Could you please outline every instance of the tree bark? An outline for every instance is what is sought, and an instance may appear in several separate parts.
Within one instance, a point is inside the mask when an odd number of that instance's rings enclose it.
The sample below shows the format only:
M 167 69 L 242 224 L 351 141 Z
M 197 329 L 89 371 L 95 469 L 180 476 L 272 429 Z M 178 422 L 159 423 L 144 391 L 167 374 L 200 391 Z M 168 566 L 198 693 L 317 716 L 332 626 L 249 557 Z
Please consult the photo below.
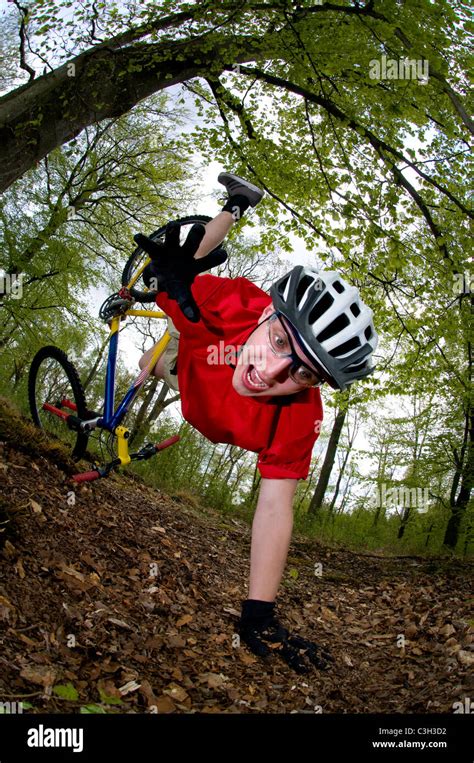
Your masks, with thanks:
M 309 516 L 315 516 L 318 510 L 321 506 L 325 495 L 334 463 L 338 445 L 342 429 L 347 413 L 347 408 L 345 407 L 337 412 L 324 460 L 317 485 L 308 510 Z
M 453 482 L 457 484 L 460 480 L 461 484 L 458 495 L 454 499 L 453 490 L 451 496 L 451 514 L 446 529 L 443 544 L 454 551 L 457 544 L 462 520 L 466 511 L 470 498 L 473 486 L 474 478 L 474 420 L 471 415 L 470 422 L 469 438 L 466 449 L 467 455 L 458 466 Z
M 129 439 L 130 446 L 136 438 L 141 435 L 144 427 L 144 420 L 148 409 L 151 403 L 157 388 L 158 383 L 158 379 L 156 378 L 152 380 L 152 381 L 144 397 L 137 413 L 135 421 Z
M 220 34 L 209 34 L 204 39 L 199 36 L 190 40 L 167 41 L 154 44 L 138 43 L 127 48 L 115 49 L 105 46 L 98 46 L 77 56 L 67 63 L 8 94 L 0 99 L 0 192 L 8 188 L 10 184 L 54 149 L 75 137 L 87 126 L 106 118 L 117 117 L 127 112 L 141 100 L 160 90 L 213 71 L 218 75 L 227 65 L 254 60 L 265 47 L 259 38 L 248 36 L 233 37 Z

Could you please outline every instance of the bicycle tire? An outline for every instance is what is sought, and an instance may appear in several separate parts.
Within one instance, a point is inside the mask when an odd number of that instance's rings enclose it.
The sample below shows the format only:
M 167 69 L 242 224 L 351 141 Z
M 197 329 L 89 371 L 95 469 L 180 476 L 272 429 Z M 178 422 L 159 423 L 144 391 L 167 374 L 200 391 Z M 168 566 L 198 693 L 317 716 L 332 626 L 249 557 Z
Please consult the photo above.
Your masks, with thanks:
M 45 426 L 42 418 L 47 412 L 41 413 L 43 404 L 48 401 L 41 396 L 38 387 L 38 381 L 41 377 L 40 372 L 43 365 L 48 361 L 54 361 L 64 371 L 72 392 L 72 402 L 76 407 L 75 415 L 82 419 L 86 419 L 86 407 L 85 394 L 75 366 L 68 358 L 65 352 L 54 346 L 45 346 L 38 351 L 34 357 L 30 367 L 28 379 L 28 394 L 30 409 L 33 421 L 39 428 L 51 434 L 72 447 L 71 457 L 75 460 L 79 460 L 85 453 L 88 441 L 88 433 L 71 430 L 65 422 L 51 414 L 44 418 L 57 423 L 56 430 L 54 426 L 50 427 Z M 58 401 L 51 392 L 51 405 L 57 405 Z
M 134 271 L 138 267 L 138 262 L 142 257 L 142 263 L 144 257 L 149 257 L 139 245 L 129 257 L 122 273 L 121 283 L 123 287 L 127 287 L 132 279 Z M 143 303 L 148 303 L 155 302 L 157 293 L 156 291 L 144 291 L 133 286 L 129 288 L 131 296 L 137 301 Z M 213 218 L 203 215 L 194 215 L 180 218 L 175 221 L 181 225 L 204 224 L 208 223 Z M 166 230 L 166 225 L 163 225 L 148 238 L 156 241 L 163 237 Z

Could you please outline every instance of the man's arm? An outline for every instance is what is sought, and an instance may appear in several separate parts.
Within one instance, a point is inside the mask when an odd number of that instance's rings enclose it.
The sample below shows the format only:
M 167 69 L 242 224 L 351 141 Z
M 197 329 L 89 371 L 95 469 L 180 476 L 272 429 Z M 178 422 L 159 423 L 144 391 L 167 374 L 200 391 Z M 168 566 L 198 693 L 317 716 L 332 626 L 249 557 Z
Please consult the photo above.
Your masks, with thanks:
M 293 524 L 293 500 L 297 485 L 297 479 L 268 479 L 262 478 L 257 506 L 252 527 L 249 594 L 248 598 L 263 601 L 274 601 L 282 578 L 290 543 Z
M 251 564 L 249 595 L 248 599 L 242 602 L 242 612 L 238 627 L 238 631 L 242 639 L 255 654 L 265 658 L 277 652 L 285 662 L 298 673 L 307 673 L 313 665 L 320 669 L 327 669 L 332 658 L 330 654 L 313 642 L 289 632 L 276 617 L 274 601 L 282 578 L 290 542 L 293 522 L 293 499 L 297 484 L 297 479 L 267 479 L 262 480 L 252 531 Z

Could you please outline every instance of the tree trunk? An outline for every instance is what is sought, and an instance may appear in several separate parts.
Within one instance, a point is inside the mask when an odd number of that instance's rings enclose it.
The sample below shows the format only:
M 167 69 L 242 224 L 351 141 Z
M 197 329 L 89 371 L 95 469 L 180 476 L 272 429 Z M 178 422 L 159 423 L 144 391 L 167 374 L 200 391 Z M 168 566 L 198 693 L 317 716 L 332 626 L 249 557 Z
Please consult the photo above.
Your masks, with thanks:
M 342 429 L 347 413 L 347 408 L 343 408 L 338 411 L 335 419 L 318 482 L 308 510 L 308 514 L 314 517 L 322 505 L 327 488 L 334 463 L 338 445 Z
M 400 540 L 403 538 L 411 513 L 411 507 L 405 507 L 402 516 L 401 522 L 398 531 L 397 535 L 397 539 Z
M 453 550 L 457 545 L 461 523 L 469 502 L 473 486 L 474 464 L 474 429 L 471 427 L 470 440 L 467 444 L 467 456 L 462 466 L 460 465 L 454 478 L 454 481 L 459 482 L 459 477 L 461 480 L 461 486 L 456 499 L 451 498 L 451 508 L 452 512 L 447 525 L 444 538 L 444 545 Z
M 108 334 L 100 348 L 95 362 L 90 370 L 86 379 L 83 383 L 83 388 L 85 392 L 88 387 L 95 377 L 100 364 L 104 355 L 105 351 L 108 346 L 110 338 Z
M 158 383 L 158 379 L 154 377 L 143 399 L 136 416 L 135 420 L 129 439 L 130 446 L 136 438 L 141 435 L 144 427 L 144 421 L 146 413 L 151 403 L 156 391 Z
M 245 505 L 251 509 L 255 508 L 257 502 L 258 490 L 261 480 L 261 476 L 257 466 L 258 462 L 256 458 L 255 464 L 251 487 L 245 501 Z
M 332 512 L 334 508 L 336 500 L 338 496 L 341 483 L 343 475 L 345 471 L 350 453 L 352 449 L 353 443 L 353 439 L 351 439 L 346 450 L 341 468 L 340 469 L 338 477 L 335 488 L 334 495 L 332 499 L 330 504 L 329 511 Z
M 72 139 L 86 127 L 106 118 L 118 117 L 127 112 L 140 101 L 156 92 L 212 71 L 217 75 L 227 66 L 242 62 L 254 60 L 263 47 L 262 41 L 252 36 L 226 36 L 222 34 L 211 33 L 188 40 L 165 41 L 154 44 L 138 43 L 129 47 L 115 49 L 109 40 L 73 58 L 67 63 L 4 96 L 0 101 L 0 193 L 51 151 Z
M 213 447 L 212 451 L 208 459 L 208 461 L 204 471 L 202 474 L 201 479 L 199 484 L 199 488 L 202 492 L 204 490 L 205 484 L 204 484 L 208 473 L 210 469 L 217 447 L 218 443 L 215 443 Z

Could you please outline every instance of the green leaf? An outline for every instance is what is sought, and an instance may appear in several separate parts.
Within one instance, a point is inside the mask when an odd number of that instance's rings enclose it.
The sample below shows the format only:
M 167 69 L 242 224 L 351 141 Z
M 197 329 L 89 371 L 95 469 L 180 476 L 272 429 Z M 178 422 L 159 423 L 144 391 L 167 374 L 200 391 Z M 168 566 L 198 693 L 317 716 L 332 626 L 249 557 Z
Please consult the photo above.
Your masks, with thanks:
M 54 694 L 63 699 L 70 700 L 78 700 L 79 695 L 73 684 L 69 682 L 68 684 L 63 685 L 59 684 L 54 686 L 52 690 Z
M 105 691 L 101 688 L 99 688 L 99 692 L 102 703 L 103 702 L 107 704 L 114 705 L 118 705 L 123 704 L 123 702 L 121 698 L 116 697 L 107 695 Z
M 82 706 L 80 709 L 80 713 L 83 714 L 106 714 L 106 710 L 103 708 L 97 705 L 92 704 L 90 705 Z

